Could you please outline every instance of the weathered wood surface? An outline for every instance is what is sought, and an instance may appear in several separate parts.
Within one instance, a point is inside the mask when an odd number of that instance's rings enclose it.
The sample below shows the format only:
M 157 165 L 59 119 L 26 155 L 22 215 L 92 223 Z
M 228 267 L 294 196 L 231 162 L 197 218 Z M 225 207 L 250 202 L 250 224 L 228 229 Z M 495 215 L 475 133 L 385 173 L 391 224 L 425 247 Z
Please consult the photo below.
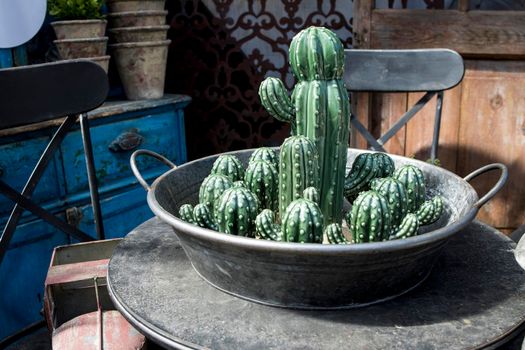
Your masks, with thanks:
M 525 58 L 525 11 L 471 11 L 465 12 L 453 10 L 402 10 L 390 9 L 382 10 L 376 9 L 372 11 L 371 18 L 370 44 L 367 48 L 395 49 L 440 48 L 446 47 L 459 52 L 465 57 Z
M 509 166 L 509 182 L 500 193 L 480 211 L 478 218 L 508 233 L 525 222 L 525 186 L 522 179 L 525 175 L 525 91 L 525 62 L 511 59 L 525 57 L 525 11 L 469 11 L 468 0 L 459 1 L 458 10 L 387 10 L 369 9 L 373 1 L 361 0 L 353 4 L 368 11 L 356 12 L 354 7 L 354 23 L 364 23 L 369 40 L 362 46 L 360 41 L 353 47 L 365 49 L 400 49 L 444 47 L 456 50 L 465 58 L 466 73 L 463 83 L 451 90 L 445 92 L 438 157 L 444 167 L 463 176 L 483 165 L 494 162 L 501 162 Z M 415 116 L 397 138 L 386 144 L 386 149 L 391 152 L 421 159 L 428 159 L 435 113 L 435 97 L 428 105 Z M 368 125 L 374 126 L 376 131 L 385 130 L 392 123 L 390 114 L 401 109 L 403 97 L 388 98 L 383 94 L 375 96 L 360 93 L 356 98 L 355 110 L 373 112 Z M 472 182 L 481 195 L 490 188 L 496 180 L 498 174 L 488 174 Z M 410 93 L 407 98 L 408 109 L 422 95 L 418 93 Z M 358 104 L 364 101 L 371 101 L 366 108 Z M 366 142 L 362 142 L 356 146 L 366 148 Z M 355 18 L 362 15 L 368 18 Z
M 467 61 L 467 71 L 462 85 L 461 108 L 461 120 L 458 127 L 459 133 L 457 171 L 462 175 L 484 164 L 495 162 L 501 162 L 509 167 L 509 181 L 496 197 L 483 207 L 479 214 L 479 218 L 497 227 L 510 228 L 519 226 L 525 222 L 525 158 L 525 62 Z M 474 182 L 481 193 L 486 192 L 497 178 L 497 173 Z

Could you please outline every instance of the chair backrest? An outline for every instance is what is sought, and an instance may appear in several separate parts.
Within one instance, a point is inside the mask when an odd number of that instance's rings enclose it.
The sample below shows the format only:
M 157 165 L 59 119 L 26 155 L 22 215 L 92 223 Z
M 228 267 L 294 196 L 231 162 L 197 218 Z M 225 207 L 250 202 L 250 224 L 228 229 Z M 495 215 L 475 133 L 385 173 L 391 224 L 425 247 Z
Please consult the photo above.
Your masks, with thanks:
M 464 74 L 464 67 L 463 60 L 457 52 L 446 49 L 402 50 L 352 50 L 345 50 L 345 74 L 344 78 L 347 88 L 351 91 L 403 92 L 441 91 L 452 88 L 461 82 Z
M 436 159 L 440 128 L 443 91 L 452 88 L 460 83 L 464 75 L 464 67 L 463 60 L 457 52 L 445 49 L 403 50 L 352 50 L 345 50 L 345 83 L 349 92 L 427 92 L 424 96 L 410 109 L 383 135 L 377 139 L 352 115 L 351 122 L 369 143 L 371 149 L 378 151 L 385 151 L 384 144 L 391 138 L 437 93 L 437 98 L 433 140 L 430 155 L 432 162 Z
M 89 111 L 99 106 L 104 102 L 109 88 L 107 74 L 99 65 L 90 61 L 82 60 L 72 60 L 4 69 L 0 70 L 0 129 L 14 127 L 48 120 L 70 115 L 75 115 Z

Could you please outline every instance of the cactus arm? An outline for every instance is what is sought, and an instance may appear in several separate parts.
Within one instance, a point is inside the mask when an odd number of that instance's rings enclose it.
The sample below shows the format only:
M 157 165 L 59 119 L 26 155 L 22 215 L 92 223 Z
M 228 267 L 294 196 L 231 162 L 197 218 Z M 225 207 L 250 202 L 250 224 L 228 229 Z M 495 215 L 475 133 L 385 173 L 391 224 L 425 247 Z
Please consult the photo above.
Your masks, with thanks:
M 341 226 L 342 225 L 336 224 L 338 223 L 334 223 L 329 225 L 325 228 L 324 233 L 327 239 L 328 243 L 333 244 L 350 244 L 351 242 L 347 240 L 343 233 Z
M 389 238 L 389 240 L 398 239 L 402 239 L 413 236 L 417 235 L 419 227 L 419 223 L 417 215 L 413 213 L 408 213 L 403 219 L 400 225 Z
M 282 239 L 282 234 L 280 226 L 274 222 L 275 218 L 274 213 L 268 209 L 264 209 L 256 218 L 256 233 L 259 238 L 268 240 L 281 241 Z
M 194 209 L 192 205 L 188 204 L 183 204 L 179 209 L 179 218 L 182 220 L 192 224 L 196 224 L 195 217 L 194 219 L 193 211 Z
M 193 215 L 195 219 L 195 223 L 199 226 L 205 228 L 213 230 L 217 230 L 217 226 L 214 221 L 211 212 L 208 207 L 204 204 L 199 204 L 194 207 Z
M 288 122 L 292 124 L 292 129 L 295 129 L 295 110 L 283 82 L 279 78 L 267 77 L 261 84 L 259 88 L 259 95 L 263 106 L 268 112 L 271 115 L 277 119 L 284 122 Z

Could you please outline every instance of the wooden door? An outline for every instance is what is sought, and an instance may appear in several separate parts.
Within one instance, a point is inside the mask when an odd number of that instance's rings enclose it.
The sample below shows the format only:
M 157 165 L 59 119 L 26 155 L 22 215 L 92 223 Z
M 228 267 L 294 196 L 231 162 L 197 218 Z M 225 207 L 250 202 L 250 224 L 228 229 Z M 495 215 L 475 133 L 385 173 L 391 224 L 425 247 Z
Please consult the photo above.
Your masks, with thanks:
M 480 211 L 478 218 L 506 232 L 510 232 L 525 222 L 525 115 L 525 11 L 491 11 L 469 10 L 469 0 L 460 0 L 456 10 L 443 10 L 376 9 L 373 0 L 354 0 L 354 48 L 386 49 L 449 48 L 457 51 L 464 57 L 466 70 L 463 82 L 455 88 L 445 92 L 438 158 L 444 167 L 462 176 L 488 163 L 501 162 L 509 167 L 510 178 L 507 184 L 499 194 Z M 355 111 L 359 119 L 376 133 L 387 130 L 398 117 L 417 101 L 421 94 L 383 94 L 361 94 L 356 99 Z M 389 152 L 424 159 L 428 158 L 432 135 L 435 101 L 431 102 L 392 140 L 385 146 Z M 484 193 L 496 182 L 498 174 L 488 174 L 472 182 L 480 194 Z M 356 147 L 366 148 L 366 141 L 357 135 L 354 140 Z

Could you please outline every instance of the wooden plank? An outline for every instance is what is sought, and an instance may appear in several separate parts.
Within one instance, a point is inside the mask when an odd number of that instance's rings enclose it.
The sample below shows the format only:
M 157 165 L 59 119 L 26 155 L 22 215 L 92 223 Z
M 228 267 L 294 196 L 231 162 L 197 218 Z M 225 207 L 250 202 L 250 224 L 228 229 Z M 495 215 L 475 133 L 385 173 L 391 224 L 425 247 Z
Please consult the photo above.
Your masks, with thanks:
M 459 151 L 457 165 L 458 173 L 462 176 L 488 163 L 499 162 L 506 164 L 509 168 L 509 179 L 505 187 L 488 203 L 482 208 L 478 218 L 496 227 L 510 228 L 520 226 L 525 220 L 525 182 L 525 162 L 523 156 L 525 152 L 525 87 L 525 61 L 466 61 L 467 70 L 463 83 L 461 102 L 461 121 L 459 139 Z M 479 177 L 471 182 L 481 195 L 487 192 L 498 178 L 499 174 L 495 172 Z
M 457 149 L 457 145 L 459 133 L 458 129 L 460 117 L 461 85 L 444 92 L 442 116 L 438 152 L 438 158 L 441 162 L 441 166 L 454 172 L 456 171 Z M 430 158 L 430 149 L 432 142 L 436 108 L 436 98 L 434 97 L 407 125 L 405 156 L 414 157 L 421 160 L 426 160 Z M 410 93 L 408 97 L 408 104 L 409 108 L 416 103 L 423 93 Z
M 353 47 L 363 49 L 370 48 L 370 26 L 371 14 L 375 4 L 375 0 L 355 0 L 353 4 Z M 371 95 L 367 93 L 359 93 L 357 94 L 352 94 L 351 102 L 352 104 L 351 108 L 357 118 L 365 127 L 369 129 L 371 112 Z M 366 149 L 367 147 L 367 142 L 362 136 L 353 129 L 352 128 L 350 138 L 350 146 L 355 148 Z
M 0 69 L 3 68 L 8 68 L 13 66 L 13 60 L 12 53 L 11 49 L 0 49 Z
M 389 9 L 387 10 L 374 10 L 372 14 L 370 40 L 371 48 L 392 49 L 439 48 L 450 48 L 467 57 L 516 58 L 525 58 L 525 11 L 476 11 L 462 12 L 454 10 L 441 10 L 437 11 L 421 10 L 401 10 Z
M 372 99 L 372 134 L 377 138 L 385 133 L 407 110 L 407 93 L 374 93 Z M 385 145 L 387 152 L 394 154 L 404 155 L 405 151 L 405 145 L 406 125 L 394 135 Z

